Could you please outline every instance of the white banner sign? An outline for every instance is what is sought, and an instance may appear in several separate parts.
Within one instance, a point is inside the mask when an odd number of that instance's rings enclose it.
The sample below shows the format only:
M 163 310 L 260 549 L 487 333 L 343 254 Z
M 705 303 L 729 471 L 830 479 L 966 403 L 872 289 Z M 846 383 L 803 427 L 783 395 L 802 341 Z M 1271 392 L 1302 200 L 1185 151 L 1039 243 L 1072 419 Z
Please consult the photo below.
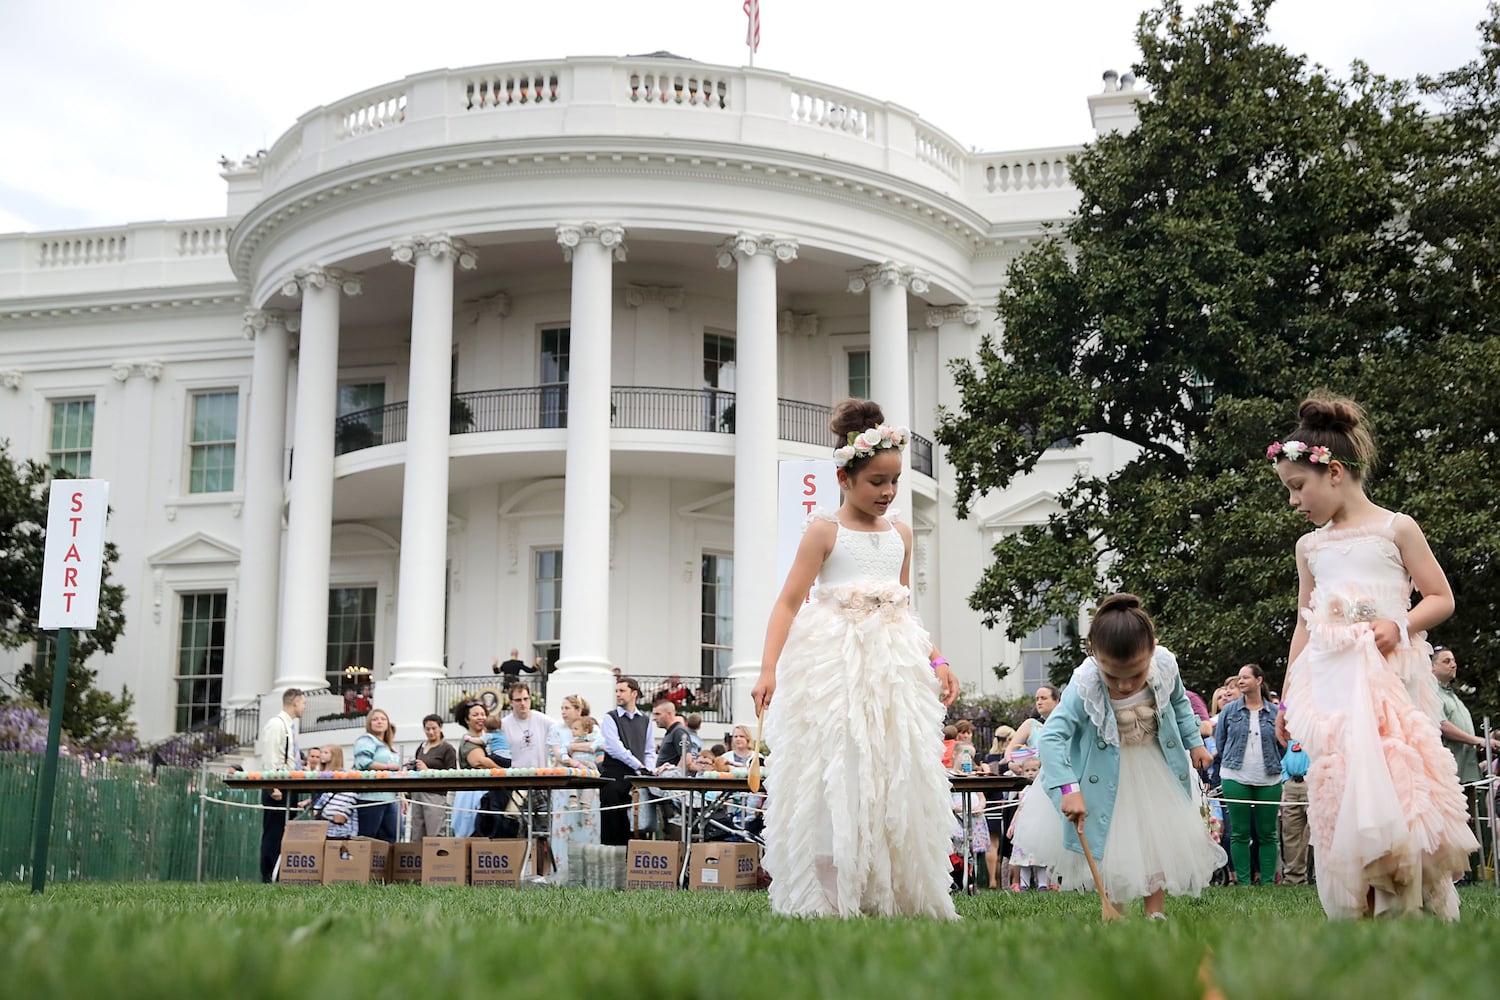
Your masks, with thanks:
M 71 628 L 92 629 L 97 626 L 109 484 L 106 480 L 54 480 L 50 485 L 48 520 L 38 626 L 43 629 Z
M 801 542 L 807 517 L 815 507 L 836 511 L 842 502 L 834 461 L 828 459 L 807 461 L 786 460 L 779 462 L 777 517 L 778 551 L 778 593 L 790 570 Z

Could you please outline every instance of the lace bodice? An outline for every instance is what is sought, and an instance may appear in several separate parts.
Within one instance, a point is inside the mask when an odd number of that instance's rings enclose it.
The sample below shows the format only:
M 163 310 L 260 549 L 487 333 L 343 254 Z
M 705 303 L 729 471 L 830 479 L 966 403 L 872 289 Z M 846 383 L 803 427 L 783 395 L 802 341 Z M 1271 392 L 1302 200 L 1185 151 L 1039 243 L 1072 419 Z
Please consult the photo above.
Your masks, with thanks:
M 1147 745 L 1155 742 L 1158 734 L 1159 720 L 1156 703 L 1150 688 L 1143 689 L 1121 700 L 1110 699 L 1121 746 Z
M 836 540 L 819 573 L 818 584 L 823 587 L 837 587 L 860 582 L 870 582 L 884 584 L 899 583 L 901 569 L 905 559 L 904 541 L 893 523 L 887 530 L 868 532 L 850 529 L 839 524 Z
M 1307 556 L 1315 585 L 1312 597 L 1312 618 L 1336 622 L 1394 618 L 1405 614 L 1410 609 L 1412 584 L 1394 540 L 1393 524 L 1396 514 L 1384 524 L 1343 529 L 1322 528 L 1313 533 Z

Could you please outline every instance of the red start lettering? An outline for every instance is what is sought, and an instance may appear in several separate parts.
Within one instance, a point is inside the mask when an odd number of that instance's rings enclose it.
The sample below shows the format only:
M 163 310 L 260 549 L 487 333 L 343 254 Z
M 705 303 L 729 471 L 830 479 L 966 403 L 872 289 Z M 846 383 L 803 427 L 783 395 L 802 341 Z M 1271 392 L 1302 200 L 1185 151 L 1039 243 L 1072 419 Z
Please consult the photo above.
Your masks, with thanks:
M 68 519 L 72 526 L 72 536 L 76 538 L 78 534 L 78 527 L 84 518 L 78 517 L 72 517 Z
M 80 492 L 76 492 L 71 495 L 71 502 L 70 511 L 75 513 L 80 512 L 83 508 L 83 494 Z
M 810 496 L 816 493 L 816 473 L 806 473 L 803 478 L 803 484 L 804 488 L 803 493 L 804 496 Z
M 68 562 L 72 561 L 81 562 L 82 558 L 75 544 L 70 544 L 70 548 L 64 558 L 63 562 Z
M 71 587 L 78 587 L 78 569 L 75 567 L 67 567 L 64 572 L 64 586 Z

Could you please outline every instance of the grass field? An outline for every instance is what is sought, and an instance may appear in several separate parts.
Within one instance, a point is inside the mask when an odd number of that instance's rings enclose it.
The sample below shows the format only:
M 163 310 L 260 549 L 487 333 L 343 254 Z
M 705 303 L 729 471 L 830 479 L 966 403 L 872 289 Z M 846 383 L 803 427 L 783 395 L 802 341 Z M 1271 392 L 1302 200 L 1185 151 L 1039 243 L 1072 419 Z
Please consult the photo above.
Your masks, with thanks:
M 1464 917 L 1457 926 L 1419 919 L 1329 924 L 1312 888 L 1211 889 L 1199 900 L 1169 900 L 1166 924 L 1146 922 L 1135 904 L 1127 921 L 1101 926 L 1097 898 L 1073 893 L 984 893 L 957 901 L 965 920 L 956 925 L 913 920 L 795 921 L 771 917 L 765 893 L 611 892 L 581 889 L 498 890 L 345 885 L 311 889 L 239 884 L 59 884 L 34 897 L 25 885 L 0 885 L 0 972 L 7 997 L 257 997 L 331 1000 L 358 995 L 388 998 L 491 996 L 580 1000 L 687 998 L 957 997 L 962 1000 L 1112 997 L 1200 998 L 1199 966 L 1210 950 L 1212 977 L 1228 998 L 1492 998 L 1500 987 L 1500 893 L 1489 886 L 1463 889 Z

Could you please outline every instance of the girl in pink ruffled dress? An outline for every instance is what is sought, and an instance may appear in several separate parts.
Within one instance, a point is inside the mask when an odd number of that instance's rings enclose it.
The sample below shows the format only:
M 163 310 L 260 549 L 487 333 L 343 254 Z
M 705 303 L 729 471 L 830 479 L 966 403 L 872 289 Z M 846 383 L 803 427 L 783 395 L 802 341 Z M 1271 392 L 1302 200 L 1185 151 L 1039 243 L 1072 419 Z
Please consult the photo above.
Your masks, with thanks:
M 772 912 L 792 916 L 918 915 L 951 920 L 957 917 L 951 897 L 949 775 L 941 760 L 944 707 L 958 694 L 952 672 L 908 607 L 912 533 L 892 512 L 908 432 L 885 424 L 879 406 L 866 400 L 846 400 L 835 409 L 830 427 L 839 445 L 834 454 L 844 501 L 838 512 L 819 511 L 811 519 L 768 625 L 760 676 L 752 693 L 757 712 L 768 711 L 764 732 L 771 748 L 765 834 Z
M 1471 830 L 1453 756 L 1440 744 L 1438 696 L 1425 633 L 1453 614 L 1453 591 L 1415 520 L 1376 506 L 1364 493 L 1363 476 L 1374 464 L 1375 448 L 1361 409 L 1349 399 L 1316 395 L 1301 404 L 1297 429 L 1267 450 L 1293 506 L 1320 527 L 1298 540 L 1299 616 L 1289 652 L 1284 712 L 1277 719 L 1278 734 L 1298 737 L 1313 762 L 1307 776 L 1311 841 L 1317 847 L 1318 893 L 1330 918 L 1425 912 L 1457 920 L 1460 905 L 1451 879 L 1478 847 Z M 1410 600 L 1413 588 L 1422 596 L 1413 607 Z

